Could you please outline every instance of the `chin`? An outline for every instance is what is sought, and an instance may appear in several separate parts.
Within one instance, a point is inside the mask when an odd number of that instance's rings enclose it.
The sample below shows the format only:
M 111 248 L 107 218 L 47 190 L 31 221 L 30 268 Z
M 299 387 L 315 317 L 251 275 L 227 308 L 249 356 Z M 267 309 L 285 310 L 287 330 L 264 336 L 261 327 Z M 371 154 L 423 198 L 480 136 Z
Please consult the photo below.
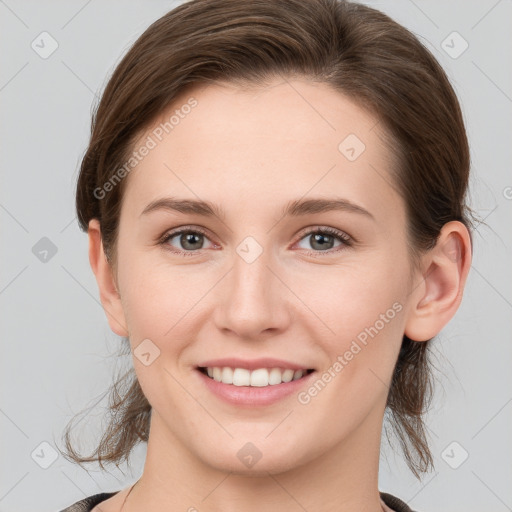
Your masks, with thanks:
M 296 446 L 290 446 L 287 450 L 272 448 L 267 441 L 267 447 L 260 449 L 257 448 L 258 444 L 245 441 L 242 443 L 232 443 L 221 452 L 204 454 L 199 453 L 198 456 L 205 464 L 216 470 L 240 476 L 265 477 L 271 474 L 280 474 L 294 469 L 305 463 L 305 455 L 298 454 Z

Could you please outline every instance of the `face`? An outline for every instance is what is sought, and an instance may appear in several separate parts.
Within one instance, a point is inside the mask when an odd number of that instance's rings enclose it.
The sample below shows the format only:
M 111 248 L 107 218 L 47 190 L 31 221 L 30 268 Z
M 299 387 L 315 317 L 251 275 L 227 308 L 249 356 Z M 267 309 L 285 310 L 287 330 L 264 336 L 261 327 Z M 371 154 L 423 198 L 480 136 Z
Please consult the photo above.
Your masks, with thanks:
M 304 80 L 276 81 L 269 86 L 243 90 L 227 84 L 197 87 L 183 95 L 139 140 L 133 148 L 151 147 L 128 175 L 119 226 L 117 282 L 125 325 L 129 333 L 135 370 L 144 393 L 153 408 L 151 433 L 164 449 L 179 447 L 206 466 L 234 472 L 285 471 L 344 448 L 362 433 L 379 435 L 388 389 L 404 332 L 411 289 L 405 206 L 392 184 L 392 160 L 376 119 L 329 86 Z M 220 382 L 205 375 L 198 367 L 215 366 L 228 370 L 209 370 L 229 381 L 232 372 L 238 385 Z M 147 207 L 165 198 L 176 201 L 173 207 Z M 211 215 L 206 207 L 190 209 L 192 202 L 205 201 L 215 211 Z M 177 110 L 171 129 L 167 135 L 161 126 Z M 297 369 L 313 370 L 297 380 L 274 384 L 298 376 Z M 247 456 L 262 456 L 252 470 Z

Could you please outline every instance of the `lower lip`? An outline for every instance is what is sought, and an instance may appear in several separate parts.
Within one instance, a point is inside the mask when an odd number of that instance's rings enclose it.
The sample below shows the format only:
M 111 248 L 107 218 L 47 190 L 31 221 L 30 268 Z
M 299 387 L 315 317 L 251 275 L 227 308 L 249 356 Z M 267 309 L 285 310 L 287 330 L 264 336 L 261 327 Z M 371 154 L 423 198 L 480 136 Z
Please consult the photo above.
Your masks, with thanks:
M 308 384 L 316 372 L 314 371 L 299 379 L 284 383 L 262 387 L 248 386 L 237 386 L 216 381 L 203 373 L 196 368 L 196 371 L 210 391 L 223 400 L 233 405 L 263 406 L 270 405 L 295 393 Z

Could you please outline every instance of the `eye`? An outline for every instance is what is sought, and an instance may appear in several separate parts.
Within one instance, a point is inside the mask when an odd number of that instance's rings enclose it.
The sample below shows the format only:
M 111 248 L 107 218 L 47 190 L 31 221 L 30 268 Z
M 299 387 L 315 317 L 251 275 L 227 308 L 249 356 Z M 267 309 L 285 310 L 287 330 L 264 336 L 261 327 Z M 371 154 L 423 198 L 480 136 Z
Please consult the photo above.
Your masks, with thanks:
M 191 256 L 199 250 L 206 249 L 204 241 L 208 240 L 212 247 L 216 246 L 208 239 L 206 232 L 198 228 L 187 228 L 187 227 L 166 233 L 160 240 L 159 244 L 164 245 L 169 250 L 183 256 Z M 332 254 L 351 246 L 352 242 L 351 237 L 344 233 L 333 228 L 323 227 L 318 227 L 305 232 L 299 242 L 305 241 L 310 243 L 314 251 L 308 250 L 307 254 L 318 255 L 322 253 Z M 334 247 L 340 247 L 340 249 L 330 250 Z M 300 247 L 307 249 L 307 247 Z
M 186 256 L 199 250 L 209 248 L 204 246 L 204 239 L 208 240 L 205 232 L 196 228 L 185 228 L 165 234 L 160 240 L 159 243 L 166 246 L 170 245 L 173 249 L 170 250 L 177 253 L 181 253 L 181 255 Z M 177 239 L 172 243 L 167 243 L 174 239 Z M 175 244 L 179 244 L 177 248 Z
M 326 252 L 329 254 L 343 250 L 344 247 L 350 247 L 352 240 L 349 236 L 342 232 L 332 228 L 322 227 L 324 228 L 316 228 L 305 233 L 305 235 L 300 240 L 311 244 L 314 250 L 312 251 L 308 251 L 308 253 L 318 255 L 319 253 Z M 329 250 L 335 247 L 341 247 L 341 249 L 333 250 L 335 251 Z M 334 245 L 336 240 L 339 242 L 337 246 Z M 301 247 L 307 249 L 307 247 Z

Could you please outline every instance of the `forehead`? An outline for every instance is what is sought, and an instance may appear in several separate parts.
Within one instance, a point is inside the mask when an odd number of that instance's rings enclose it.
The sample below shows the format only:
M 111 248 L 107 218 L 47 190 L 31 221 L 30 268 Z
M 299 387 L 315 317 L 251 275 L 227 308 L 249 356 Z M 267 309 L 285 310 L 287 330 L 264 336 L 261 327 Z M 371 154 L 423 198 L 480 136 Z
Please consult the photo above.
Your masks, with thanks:
M 124 200 L 129 208 L 140 213 L 147 203 L 165 195 L 207 200 L 224 205 L 223 210 L 229 211 L 229 203 L 238 210 L 248 206 L 256 207 L 255 201 L 264 199 L 269 206 L 273 204 L 278 208 L 287 201 L 309 195 L 342 195 L 370 209 L 391 207 L 399 201 L 390 173 L 393 164 L 391 152 L 384 141 L 382 127 L 377 118 L 359 107 L 347 97 L 325 84 L 302 80 L 276 80 L 266 86 L 240 87 L 227 83 L 196 86 L 177 97 L 173 103 L 141 136 L 133 147 L 135 151 L 145 145 L 152 147 L 130 173 Z

